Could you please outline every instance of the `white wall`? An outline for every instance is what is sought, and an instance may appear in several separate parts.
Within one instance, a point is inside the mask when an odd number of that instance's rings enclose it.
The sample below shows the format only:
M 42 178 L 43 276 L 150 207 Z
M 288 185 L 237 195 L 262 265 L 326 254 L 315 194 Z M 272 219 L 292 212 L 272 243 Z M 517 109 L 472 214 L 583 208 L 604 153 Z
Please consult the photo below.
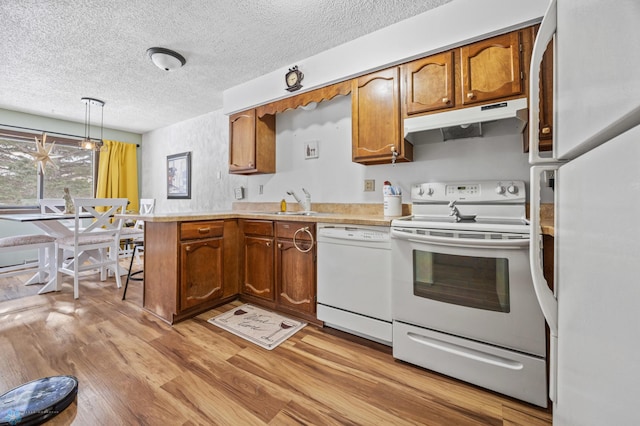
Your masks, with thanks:
M 34 115 L 0 108 L 0 125 L 18 126 L 28 128 L 45 130 L 51 132 L 56 132 L 83 137 L 85 132 L 84 123 L 75 122 Z M 142 138 L 140 134 L 106 128 L 103 128 L 103 138 L 109 140 L 114 140 L 123 142 L 139 144 Z M 99 127 L 91 126 L 91 138 L 99 137 L 100 133 Z
M 233 188 L 237 186 L 246 186 L 247 178 L 243 176 L 228 175 L 229 126 L 228 117 L 219 110 L 170 126 L 152 131 L 143 135 L 142 151 L 145 160 L 140 175 L 142 183 L 141 198 L 156 198 L 156 213 L 230 210 L 233 199 Z M 166 166 L 167 156 L 183 152 L 191 152 L 192 170 L 191 199 L 167 199 L 167 181 Z
M 405 195 L 402 202 L 409 203 L 409 189 L 412 184 L 436 180 L 479 179 L 515 179 L 528 181 L 529 168 L 527 155 L 523 153 L 522 135 L 464 139 L 433 143 L 426 143 L 414 146 L 414 162 L 366 166 L 351 162 L 351 101 L 349 95 L 320 103 L 314 111 L 290 110 L 277 115 L 276 160 L 277 174 L 248 176 L 247 201 L 274 202 L 284 198 L 289 202 L 296 202 L 285 192 L 291 189 L 302 197 L 302 186 L 311 193 L 313 202 L 358 203 L 382 203 L 382 186 L 385 179 L 402 187 Z M 303 146 L 306 141 L 318 140 L 319 159 L 305 159 Z M 364 192 L 364 179 L 375 179 L 376 192 Z M 259 185 L 263 185 L 263 195 L 259 194 Z
M 276 174 L 242 176 L 228 175 L 228 117 L 220 110 L 143 135 L 143 153 L 145 161 L 140 175 L 142 179 L 142 198 L 156 198 L 156 212 L 224 211 L 231 208 L 234 187 L 245 186 L 245 201 L 258 202 L 278 202 L 284 197 L 288 203 L 295 203 L 294 199 L 286 194 L 287 190 L 293 190 L 302 198 L 302 186 L 312 194 L 312 202 L 333 203 L 382 203 L 382 185 L 385 180 L 402 187 L 405 194 L 402 202 L 410 204 L 409 191 L 411 184 L 437 180 L 493 179 L 515 179 L 529 181 L 528 155 L 523 152 L 521 135 L 492 136 L 421 144 L 414 146 L 414 162 L 366 166 L 351 162 L 351 101 L 349 95 L 320 103 L 313 111 L 290 110 L 277 115 L 276 158 Z M 187 151 L 192 151 L 192 198 L 188 200 L 167 200 L 166 195 L 166 156 Z M 319 159 L 304 159 L 304 142 L 318 140 Z M 376 188 L 375 192 L 364 192 L 364 179 L 375 179 Z M 551 202 L 553 196 L 543 194 L 543 202 Z
M 445 50 L 539 22 L 548 6 L 549 0 L 455 0 L 444 5 L 369 34 L 316 55 L 295 62 L 243 84 L 230 88 L 223 93 L 224 113 L 229 114 L 289 96 L 284 86 L 284 76 L 290 66 L 297 65 L 304 74 L 303 89 L 299 93 L 369 72 Z

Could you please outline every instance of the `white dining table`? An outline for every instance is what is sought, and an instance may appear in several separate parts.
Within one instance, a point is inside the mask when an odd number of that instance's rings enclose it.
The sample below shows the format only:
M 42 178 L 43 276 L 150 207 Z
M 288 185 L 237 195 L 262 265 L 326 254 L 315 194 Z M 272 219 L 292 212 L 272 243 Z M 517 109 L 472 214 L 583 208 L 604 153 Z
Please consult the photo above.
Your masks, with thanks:
M 0 214 L 0 220 L 7 220 L 26 223 L 31 223 L 39 228 L 48 235 L 58 238 L 66 237 L 74 235 L 74 230 L 63 223 L 64 221 L 75 220 L 75 214 L 57 213 L 14 213 L 12 214 Z M 83 218 L 89 219 L 93 217 L 90 213 L 80 215 Z
M 67 226 L 64 221 L 75 220 L 75 214 L 59 213 L 13 213 L 11 214 L 0 214 L 0 220 L 6 220 L 24 223 L 31 223 L 40 229 L 46 234 L 58 238 L 68 237 L 74 235 L 74 229 Z M 37 293 L 41 294 L 54 291 L 60 291 L 60 287 L 56 276 Z M 45 281 L 45 272 L 39 272 L 25 282 L 25 286 L 43 282 Z M 84 213 L 79 216 L 84 219 L 90 219 L 94 217 L 89 213 Z M 122 271 L 121 275 L 126 274 L 126 271 Z

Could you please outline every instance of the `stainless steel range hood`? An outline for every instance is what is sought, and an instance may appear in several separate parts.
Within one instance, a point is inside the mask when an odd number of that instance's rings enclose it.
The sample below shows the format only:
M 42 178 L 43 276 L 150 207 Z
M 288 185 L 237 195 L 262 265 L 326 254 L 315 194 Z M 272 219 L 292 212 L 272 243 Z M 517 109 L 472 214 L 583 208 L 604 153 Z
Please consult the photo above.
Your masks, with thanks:
M 404 119 L 404 128 L 405 138 L 414 144 L 426 142 L 438 142 L 453 139 L 510 134 L 521 134 L 526 126 L 528 117 L 527 98 L 521 98 L 492 104 L 479 106 Z

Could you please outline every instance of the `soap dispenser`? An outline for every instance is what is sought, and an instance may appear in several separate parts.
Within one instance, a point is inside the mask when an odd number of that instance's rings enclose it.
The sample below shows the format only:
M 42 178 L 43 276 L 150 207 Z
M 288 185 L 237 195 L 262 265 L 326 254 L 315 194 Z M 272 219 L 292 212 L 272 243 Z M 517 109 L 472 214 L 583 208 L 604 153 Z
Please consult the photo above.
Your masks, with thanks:
M 287 208 L 287 204 L 285 199 L 284 198 L 281 200 L 280 207 L 280 211 L 282 212 L 286 212 Z

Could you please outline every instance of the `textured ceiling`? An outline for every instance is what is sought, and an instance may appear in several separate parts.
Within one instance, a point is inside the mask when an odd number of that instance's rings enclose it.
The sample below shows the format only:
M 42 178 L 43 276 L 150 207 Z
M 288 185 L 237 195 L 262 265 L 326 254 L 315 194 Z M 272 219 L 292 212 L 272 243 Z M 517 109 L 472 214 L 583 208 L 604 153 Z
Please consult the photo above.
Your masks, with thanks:
M 84 122 L 83 96 L 104 100 L 104 127 L 142 133 L 207 113 L 222 107 L 222 94 L 224 90 L 384 27 L 434 8 L 451 0 L 247 0 L 225 1 L 182 0 L 0 0 L 0 21 L 2 25 L 0 40 L 0 108 L 79 122 Z M 179 51 L 187 60 L 185 67 L 173 72 L 165 72 L 155 67 L 146 55 L 146 50 L 154 45 Z

